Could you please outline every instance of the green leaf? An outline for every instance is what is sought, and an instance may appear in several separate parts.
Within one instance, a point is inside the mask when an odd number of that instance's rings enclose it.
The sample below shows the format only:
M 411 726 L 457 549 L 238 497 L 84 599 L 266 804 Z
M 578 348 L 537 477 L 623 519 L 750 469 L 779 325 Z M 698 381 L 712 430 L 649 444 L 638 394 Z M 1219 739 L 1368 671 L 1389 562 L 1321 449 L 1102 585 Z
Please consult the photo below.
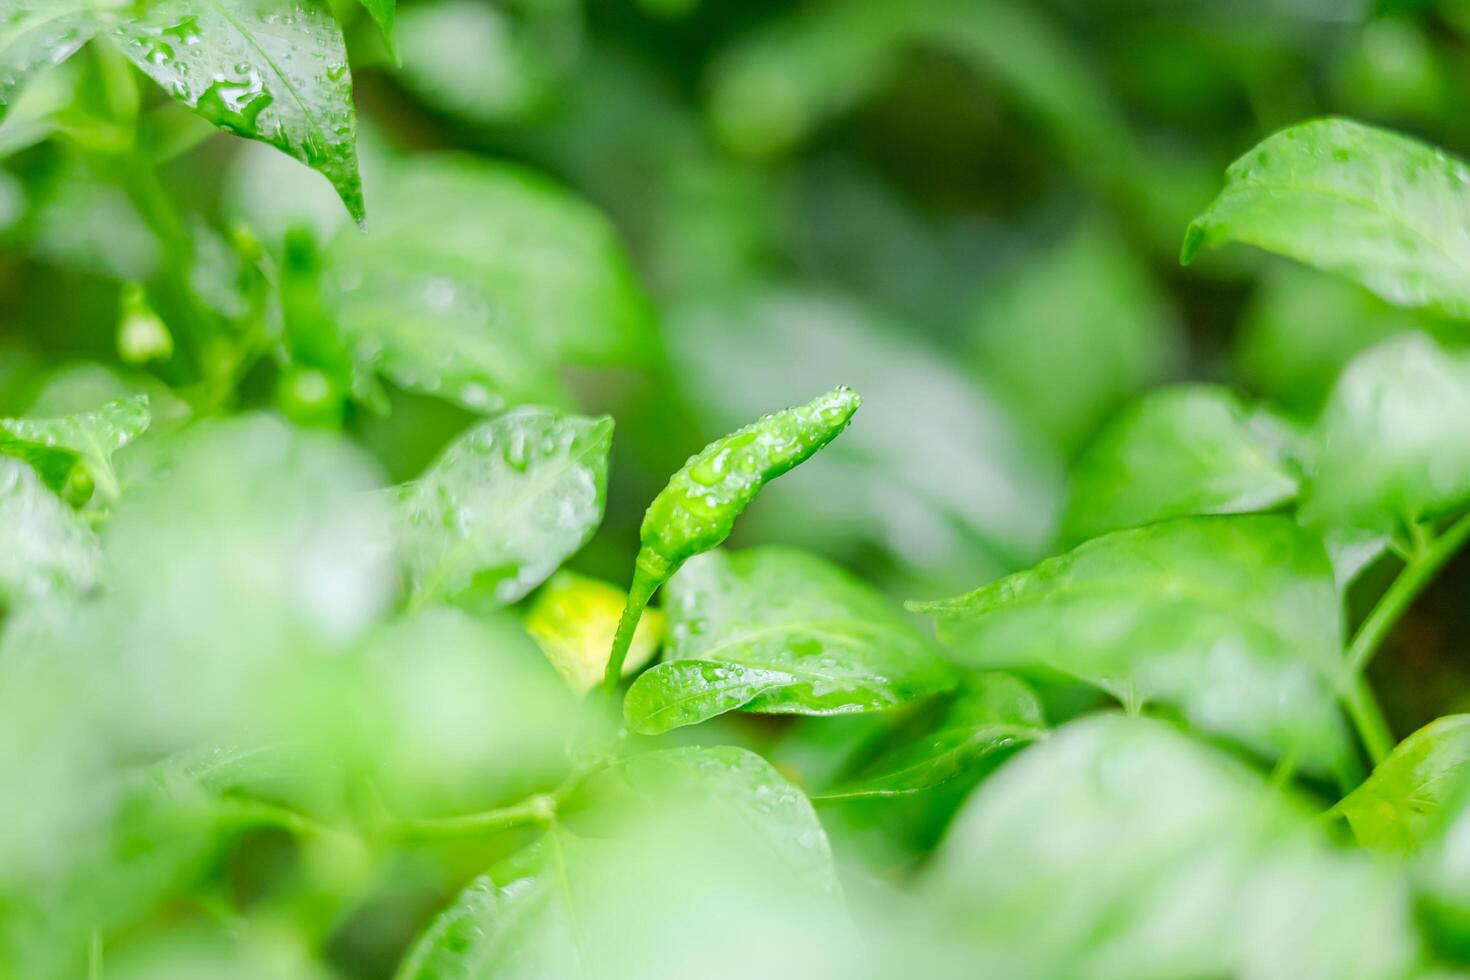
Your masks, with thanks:
M 777 977 L 805 976 L 795 965 L 812 959 L 787 960 L 781 953 L 791 942 L 812 943 L 807 956 L 820 949 L 821 933 L 801 934 L 813 907 L 830 908 L 837 884 L 826 837 L 807 798 L 757 755 L 734 747 L 677 749 L 638 756 L 602 774 L 592 792 L 599 794 L 604 824 L 595 839 L 572 832 L 559 819 L 536 846 L 475 882 L 414 946 L 397 974 L 398 980 L 466 980 L 483 977 L 523 980 L 547 977 L 613 980 L 682 975 L 698 961 L 700 976 L 733 979 L 748 972 L 748 959 L 740 955 L 745 937 L 758 933 Z M 607 809 L 618 815 L 607 830 Z
M 598 211 L 540 175 L 517 167 L 464 157 L 428 158 L 395 168 L 375 193 L 373 226 L 365 235 L 346 228 L 330 251 L 341 330 L 369 363 L 382 362 L 382 370 L 399 385 L 453 397 L 457 386 L 477 382 L 486 393 L 459 401 L 483 411 L 497 394 L 511 402 L 557 390 L 549 365 L 561 363 L 599 364 L 644 362 L 652 340 L 650 310 L 611 224 Z
M 475 615 L 454 608 L 430 607 L 377 628 L 364 642 L 362 661 L 374 717 L 372 725 L 358 736 L 357 750 L 375 787 L 392 813 L 413 818 L 447 816 L 489 808 L 563 778 L 567 765 L 565 747 L 577 723 L 575 701 L 510 612 L 477 610 Z
M 327 177 L 356 221 L 366 219 L 356 151 L 356 121 L 345 45 L 339 28 L 326 5 L 303 0 L 156 0 L 135 14 L 120 18 L 110 33 L 131 60 L 175 98 L 221 129 L 273 145 Z
M 1359 353 L 1392 336 L 1416 329 L 1442 330 L 1447 338 L 1464 329 L 1450 321 L 1436 322 L 1427 314 L 1393 307 L 1361 287 L 1317 271 L 1282 261 L 1274 263 L 1258 284 L 1241 322 L 1233 353 L 1234 377 L 1299 417 L 1315 419 L 1343 368 Z
M 398 57 L 394 31 L 396 12 L 396 0 L 359 0 L 360 4 L 372 17 L 379 27 L 390 56 L 397 61 Z
M 1086 448 L 1074 466 L 1072 495 L 1063 526 L 1063 539 L 1072 544 L 1112 531 L 1181 516 L 1241 513 L 1273 509 L 1294 500 L 1299 480 L 1285 459 L 1281 423 L 1262 410 L 1248 408 L 1234 393 L 1218 386 L 1196 384 L 1171 387 L 1149 393 L 1117 415 Z
M 824 829 L 807 797 L 763 758 L 747 749 L 731 746 L 677 748 L 638 755 L 626 760 L 618 769 L 631 788 L 657 807 L 671 797 L 695 799 L 713 812 L 710 819 L 748 835 L 770 851 L 770 855 L 816 894 L 835 895 L 839 893 L 838 875 Z
M 613 432 L 612 419 L 560 415 L 544 410 L 527 408 L 514 411 L 473 428 L 453 442 L 418 480 L 403 489 L 400 510 L 403 542 L 416 604 L 462 592 L 474 585 L 488 589 L 497 602 L 510 603 L 529 593 L 590 538 L 601 520 L 606 497 L 607 459 Z
M 820 795 L 824 799 L 906 796 L 928 790 L 958 776 L 989 757 L 1045 737 L 1046 731 L 1041 704 L 1032 690 L 1019 679 L 1003 674 L 983 674 L 964 682 L 957 697 L 936 729 L 880 755 L 856 778 Z
M 573 692 L 584 695 L 602 680 L 626 597 L 625 591 L 604 581 L 564 570 L 559 572 L 540 590 L 526 615 L 526 629 Z M 665 629 L 665 617 L 659 609 L 647 609 L 642 614 L 623 666 L 623 676 L 630 676 L 648 664 L 659 648 Z
M 1365 847 L 1401 854 L 1415 853 L 1443 829 L 1447 808 L 1464 800 L 1465 791 L 1470 785 L 1470 715 L 1454 715 L 1440 718 L 1409 736 L 1377 767 L 1368 779 L 1332 809 L 1348 821 L 1358 842 Z
M 0 604 L 7 606 L 57 593 L 85 590 L 96 582 L 100 554 L 96 539 L 83 520 L 45 487 L 32 468 L 19 461 L 0 457 Z
M 4 120 L 26 83 L 41 70 L 64 61 L 90 39 L 101 28 L 92 10 L 92 0 L 10 0 L 0 14 L 0 120 Z
M 920 886 L 925 909 L 960 946 L 956 975 L 1084 977 L 1252 977 L 1280 980 L 1304 976 L 1382 978 L 1405 975 L 1420 954 L 1405 883 L 1396 871 L 1331 847 L 1307 813 L 1236 760 L 1198 744 L 1161 721 L 1096 715 L 1060 728 L 1047 742 L 1019 754 L 981 785 L 956 818 Z
M 1233 738 L 1268 757 L 1296 753 L 1302 770 L 1323 774 L 1345 759 L 1350 747 L 1334 699 L 1344 682 L 1340 613 L 1333 571 L 1320 540 L 1282 516 L 1249 516 L 1185 518 L 1105 535 L 1030 569 L 955 598 L 910 606 L 938 618 L 941 637 L 968 663 L 987 668 L 1050 668 L 1094 684 L 1129 705 L 1156 700 L 1175 706 L 1199 729 Z
M 96 409 L 53 418 L 22 418 L 0 419 L 0 452 L 32 463 L 50 486 L 60 491 L 66 483 L 79 459 L 104 498 L 110 501 L 117 497 L 121 489 L 112 464 L 112 456 L 147 430 L 151 422 L 148 396 L 140 394 L 110 401 Z
M 824 559 L 792 549 L 766 548 L 734 553 L 716 551 L 690 561 L 665 588 L 665 608 L 669 618 L 667 660 L 639 676 L 627 694 L 624 713 L 633 730 L 653 734 L 696 723 L 734 709 L 768 713 L 822 715 L 883 709 L 950 689 L 956 678 L 938 650 L 877 592 Z
M 1470 497 L 1470 354 L 1445 349 L 1422 334 L 1409 334 L 1387 340 L 1353 360 L 1330 395 L 1313 431 L 1314 458 L 1303 494 L 1302 520 L 1319 525 L 1344 525 L 1382 531 L 1450 509 Z
M 1040 428 L 1066 453 L 1072 453 L 1127 399 L 1173 371 L 1182 354 L 1179 322 L 1146 270 L 1115 237 L 1094 226 L 1084 225 L 1063 243 L 1003 271 L 987 294 L 975 327 L 976 367 L 1021 414 Z
M 1210 206 L 1189 225 L 1180 258 L 1186 265 L 1202 248 L 1232 241 L 1249 243 L 1359 283 L 1395 305 L 1424 307 L 1461 318 L 1470 317 L 1470 246 L 1462 231 L 1470 219 L 1470 171 L 1462 162 L 1416 140 L 1343 119 L 1329 118 L 1293 126 L 1267 138 L 1228 168 L 1225 188 Z

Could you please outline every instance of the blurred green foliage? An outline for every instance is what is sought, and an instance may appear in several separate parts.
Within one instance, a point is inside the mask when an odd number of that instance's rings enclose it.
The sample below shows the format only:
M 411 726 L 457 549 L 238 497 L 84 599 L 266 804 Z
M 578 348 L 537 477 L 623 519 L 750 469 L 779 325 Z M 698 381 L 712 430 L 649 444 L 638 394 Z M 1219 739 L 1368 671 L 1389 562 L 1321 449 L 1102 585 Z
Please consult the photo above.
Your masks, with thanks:
M 1470 705 L 1461 521 L 1470 483 L 1465 317 L 1470 306 L 1469 170 L 1433 149 L 1470 155 L 1470 5 L 1455 0 L 273 0 L 0 0 L 0 978 L 286 978 L 1020 976 L 1425 977 L 1470 969 L 1465 739 L 1450 712 Z M 843 383 L 863 395 L 855 425 L 813 461 L 761 492 L 724 552 L 690 563 L 640 646 L 627 704 L 584 693 L 600 675 L 646 503 L 690 454 L 720 434 Z M 938 641 L 895 600 L 934 601 Z

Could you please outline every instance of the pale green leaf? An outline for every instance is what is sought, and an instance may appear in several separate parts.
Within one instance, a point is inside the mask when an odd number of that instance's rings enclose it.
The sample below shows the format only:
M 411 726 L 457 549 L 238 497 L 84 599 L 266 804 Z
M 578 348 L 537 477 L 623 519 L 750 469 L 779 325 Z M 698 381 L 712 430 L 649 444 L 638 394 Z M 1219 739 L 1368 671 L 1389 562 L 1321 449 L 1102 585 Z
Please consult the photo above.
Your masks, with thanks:
M 1028 570 L 954 598 L 912 606 L 938 618 L 941 636 L 967 663 L 990 668 L 1050 668 L 1095 684 L 1129 705 L 1157 700 L 1175 706 L 1200 729 L 1235 739 L 1270 757 L 1294 753 L 1303 769 L 1321 774 L 1344 761 L 1350 748 L 1335 701 L 1344 679 L 1339 601 L 1333 570 L 1320 540 L 1284 517 L 1247 515 L 1179 519 L 1105 535 Z
M 1203 248 L 1233 241 L 1249 243 L 1357 282 L 1397 305 L 1428 308 L 1459 317 L 1470 317 L 1470 241 L 1462 231 L 1470 221 L 1470 171 L 1461 161 L 1416 140 L 1343 119 L 1328 118 L 1292 126 L 1267 138 L 1228 168 L 1225 189 L 1189 227 L 1180 258 L 1187 263 Z
M 1314 460 L 1303 494 L 1303 519 L 1311 523 L 1389 531 L 1407 522 L 1439 514 L 1470 498 L 1470 353 L 1446 350 L 1423 334 L 1409 334 L 1388 340 L 1355 358 L 1334 387 L 1313 431 Z
M 700 977 L 729 980 L 748 975 L 746 936 L 760 934 L 766 975 L 793 980 L 804 976 L 834 928 L 836 881 L 827 839 L 807 798 L 757 755 L 734 747 L 677 749 L 638 756 L 602 774 L 595 790 L 603 825 L 595 837 L 579 835 L 558 820 L 537 845 L 479 879 L 423 934 L 399 969 L 398 980 L 467 980 L 490 976 L 503 980 L 550 978 L 613 980 L 685 975 L 696 962 Z M 782 955 L 793 947 L 806 949 L 804 958 Z
M 56 593 L 83 590 L 96 583 L 100 551 L 95 537 L 82 519 L 46 488 L 31 467 L 19 461 L 0 457 L 0 603 L 7 606 Z
M 84 464 L 105 499 L 112 500 L 119 493 L 120 487 L 112 465 L 112 455 L 148 430 L 151 420 L 148 395 L 139 394 L 110 401 L 96 409 L 52 418 L 20 418 L 0 419 L 0 452 L 30 462 L 54 489 L 62 488 L 78 459 Z
M 101 28 L 92 10 L 92 0 L 9 0 L 0 11 L 0 120 L 4 119 L 25 85 L 33 76 L 45 68 L 63 61 L 76 51 Z
M 474 427 L 451 444 L 418 480 L 404 488 L 399 508 L 404 551 L 416 604 L 452 596 L 476 585 L 489 591 L 497 602 L 510 603 L 526 595 L 590 538 L 601 520 L 606 497 L 607 459 L 613 432 L 612 419 L 563 416 L 542 409 L 519 409 Z
M 1210 385 L 1183 385 L 1150 392 L 1115 416 L 1082 453 L 1074 467 L 1072 494 L 1063 526 L 1063 539 L 1072 544 L 1116 530 L 1181 516 L 1240 513 L 1273 509 L 1294 500 L 1299 480 L 1285 457 L 1280 424 L 1261 409 L 1249 408 L 1230 390 Z
M 1366 847 L 1396 853 L 1414 853 L 1444 827 L 1447 808 L 1464 801 L 1466 789 L 1470 787 L 1470 715 L 1454 715 L 1440 718 L 1409 736 L 1375 769 L 1368 779 L 1333 808 L 1348 821 L 1358 842 Z
M 669 620 L 666 661 L 641 675 L 628 692 L 624 711 L 633 729 L 651 734 L 695 723 L 736 708 L 757 712 L 818 715 L 880 710 L 952 688 L 956 678 L 938 650 L 877 592 L 838 567 L 813 555 L 781 547 L 737 552 L 716 551 L 689 562 L 665 588 L 665 607 Z
M 119 18 L 110 33 L 131 60 L 171 95 L 223 130 L 271 144 L 327 177 L 356 221 L 363 222 L 365 214 L 356 147 L 356 120 L 345 44 L 338 26 L 326 5 L 305 0 L 155 0 L 133 14 Z
M 1260 980 L 1289 980 L 1309 976 L 1384 980 L 1405 975 L 1421 955 L 1406 884 L 1396 872 L 1332 847 L 1307 813 L 1238 762 L 1155 720 L 1104 716 L 1080 720 L 1057 730 L 1050 740 L 1015 756 L 976 791 L 956 818 L 921 884 L 926 909 L 967 952 L 955 965 L 959 975 L 1058 977 L 1251 977 Z

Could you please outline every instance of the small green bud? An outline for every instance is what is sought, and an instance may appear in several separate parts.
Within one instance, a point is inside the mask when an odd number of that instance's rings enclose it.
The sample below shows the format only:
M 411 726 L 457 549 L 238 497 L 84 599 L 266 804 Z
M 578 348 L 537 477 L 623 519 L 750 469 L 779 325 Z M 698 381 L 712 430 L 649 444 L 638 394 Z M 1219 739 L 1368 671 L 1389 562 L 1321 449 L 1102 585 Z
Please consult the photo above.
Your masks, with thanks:
M 118 353 L 124 362 L 135 365 L 167 360 L 173 355 L 174 345 L 172 336 L 166 325 L 148 302 L 143 287 L 137 283 L 127 283 L 123 288 L 120 300 L 120 316 L 117 337 Z

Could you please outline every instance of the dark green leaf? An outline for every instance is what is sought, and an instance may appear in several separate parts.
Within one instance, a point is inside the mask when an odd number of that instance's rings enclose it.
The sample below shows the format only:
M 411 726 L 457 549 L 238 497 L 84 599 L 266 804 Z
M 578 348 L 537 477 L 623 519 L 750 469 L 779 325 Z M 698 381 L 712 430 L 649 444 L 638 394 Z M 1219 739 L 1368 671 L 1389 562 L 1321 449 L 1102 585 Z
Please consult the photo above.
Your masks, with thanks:
M 913 606 L 938 618 L 941 636 L 968 662 L 985 667 L 1048 667 L 1093 683 L 1128 704 L 1157 700 L 1172 704 L 1201 729 L 1235 738 L 1267 756 L 1296 753 L 1304 770 L 1320 773 L 1341 762 L 1350 749 L 1334 700 L 1344 680 L 1338 591 L 1321 541 L 1282 516 L 1231 516 L 1180 519 L 1105 535 L 1026 571 L 954 598 Z
M 0 120 L 4 119 L 24 86 L 34 74 L 69 57 L 100 29 L 91 0 L 9 0 L 0 14 Z
M 1299 480 L 1284 457 L 1282 423 L 1260 409 L 1250 409 L 1228 389 L 1206 385 L 1184 385 L 1151 392 L 1118 414 L 1089 445 L 1074 466 L 1072 495 L 1064 523 L 1063 539 L 1072 544 L 1112 531 L 1181 516 L 1241 513 L 1275 508 L 1295 498 Z
M 825 799 L 904 796 L 930 789 L 956 777 L 988 757 L 1046 736 L 1045 723 L 1040 703 L 1029 687 L 1019 680 L 1006 674 L 985 674 L 963 682 L 956 700 L 935 730 L 881 755 L 853 780 L 820 795 Z
M 780 547 L 732 553 L 717 551 L 689 562 L 665 588 L 665 607 L 669 620 L 666 661 L 641 675 L 628 692 L 624 710 L 631 727 L 648 735 L 695 723 L 737 708 L 755 712 L 817 715 L 879 710 L 952 688 L 956 679 L 938 650 L 878 593 L 836 566 L 810 554 Z
M 1394 871 L 1332 848 L 1307 814 L 1237 761 L 1193 741 L 1159 721 L 1104 715 L 1059 728 L 1047 742 L 1019 754 L 981 786 L 957 816 L 923 883 L 927 912 L 947 926 L 964 950 L 961 975 L 1060 977 L 1250 977 L 1279 980 L 1308 976 L 1378 978 L 1404 976 L 1420 954 L 1405 884 Z M 1337 939 L 1323 943 L 1324 929 Z
M 94 410 L 51 418 L 22 418 L 0 419 L 0 452 L 32 463 L 51 487 L 61 490 L 79 459 L 85 466 L 103 497 L 108 500 L 116 499 L 120 488 L 112 463 L 112 455 L 145 432 L 151 422 L 148 396 L 140 394 L 113 400 Z
M 1360 283 L 1389 301 L 1407 307 L 1426 307 L 1458 317 L 1470 317 L 1470 245 L 1462 230 L 1470 220 L 1470 170 L 1458 160 L 1415 140 L 1343 119 L 1324 119 L 1296 125 L 1272 135 L 1229 167 L 1225 189 L 1189 227 L 1180 257 L 1186 264 L 1204 247 L 1231 241 L 1246 242 Z
M 1397 853 L 1414 853 L 1444 826 L 1447 806 L 1465 801 L 1465 790 L 1470 787 L 1470 714 L 1441 717 L 1408 737 L 1376 768 L 1366 781 L 1333 808 L 1347 820 L 1357 840 L 1366 847 Z
M 346 50 L 340 30 L 325 5 L 305 0 L 154 0 L 135 15 L 119 18 L 111 34 L 132 61 L 174 97 L 223 130 L 273 145 L 328 177 L 354 219 L 362 223 L 365 215 L 356 148 L 356 122 Z
M 475 427 L 451 444 L 419 479 L 404 489 L 400 509 L 404 547 L 416 603 L 453 595 L 476 585 L 489 589 L 497 602 L 510 603 L 529 593 L 589 539 L 602 519 L 606 493 L 607 459 L 613 432 L 612 419 L 560 415 L 527 407 Z
M 1470 497 L 1470 354 L 1446 350 L 1420 333 L 1393 338 L 1357 356 L 1340 378 L 1318 420 L 1313 435 L 1315 456 L 1303 497 L 1303 520 L 1327 526 L 1345 525 L 1383 531 L 1444 511 Z
M 32 468 L 19 461 L 0 457 L 0 604 L 8 606 L 29 599 L 41 598 L 53 593 L 85 589 L 95 583 L 98 571 L 99 551 L 95 537 L 83 521 L 43 485 Z

